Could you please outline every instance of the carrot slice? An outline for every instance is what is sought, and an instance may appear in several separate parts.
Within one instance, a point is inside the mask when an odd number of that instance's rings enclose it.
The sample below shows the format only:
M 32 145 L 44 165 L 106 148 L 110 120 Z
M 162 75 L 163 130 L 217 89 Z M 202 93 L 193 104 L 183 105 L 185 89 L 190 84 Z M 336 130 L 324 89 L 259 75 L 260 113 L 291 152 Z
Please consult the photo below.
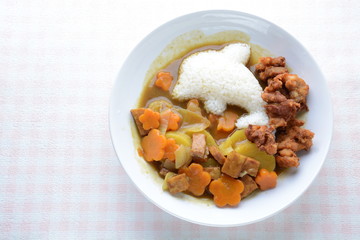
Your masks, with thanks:
M 177 145 L 175 140 L 172 138 L 168 138 L 167 141 L 164 151 L 165 151 L 164 156 L 164 158 L 166 158 L 172 161 L 175 161 L 175 152 L 179 147 L 179 145 Z
M 143 151 L 144 157 L 146 161 L 158 161 L 162 159 L 163 159 L 164 154 L 167 141 L 165 136 L 161 135 L 160 134 L 159 130 L 155 129 L 152 129 L 147 136 L 146 136 L 142 139 L 141 144 Z
M 139 121 L 143 124 L 143 128 L 146 130 L 157 128 L 159 127 L 160 123 L 160 114 L 157 112 L 155 112 L 150 109 L 145 109 L 144 113 L 139 117 Z
M 215 204 L 219 207 L 223 207 L 226 205 L 235 206 L 239 204 L 241 200 L 241 193 L 242 193 L 244 189 L 244 185 L 241 181 L 228 176 L 224 174 L 220 178 L 211 182 L 209 188 L 210 192 L 214 195 L 214 200 Z
M 222 130 L 228 132 L 232 131 L 235 127 L 235 123 L 238 118 L 238 115 L 235 113 L 231 111 L 225 111 L 223 116 L 220 117 L 218 123 L 217 130 Z
M 156 77 L 155 85 L 160 88 L 164 90 L 164 91 L 168 91 L 171 85 L 173 78 L 170 73 L 171 72 L 159 72 Z
M 174 130 L 174 131 L 178 129 L 179 127 L 179 123 L 181 119 L 180 116 L 169 109 L 168 109 L 163 112 L 162 112 L 160 117 L 161 119 L 161 121 L 163 121 L 167 120 L 168 122 L 167 130 Z
M 193 195 L 197 196 L 201 196 L 204 192 L 206 187 L 210 182 L 211 181 L 211 177 L 209 173 L 205 171 L 201 165 L 196 163 L 192 163 L 189 167 L 179 169 L 179 174 L 184 173 L 186 174 L 189 179 L 189 184 L 188 191 L 190 191 Z
M 277 184 L 277 175 L 274 171 L 270 172 L 266 169 L 261 169 L 258 173 L 255 179 L 256 182 L 261 190 L 265 190 L 273 188 L 275 188 Z

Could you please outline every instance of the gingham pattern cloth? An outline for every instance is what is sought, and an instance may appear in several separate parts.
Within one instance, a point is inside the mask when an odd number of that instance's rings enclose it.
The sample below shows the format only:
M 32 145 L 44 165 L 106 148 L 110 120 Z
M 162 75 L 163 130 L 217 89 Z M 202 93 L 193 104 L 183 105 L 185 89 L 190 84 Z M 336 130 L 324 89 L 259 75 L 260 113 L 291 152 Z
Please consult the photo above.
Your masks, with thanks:
M 197 1 L 185 0 L 174 3 L 165 0 L 143 1 L 57 0 L 43 1 L 0 0 L 0 239 L 360 239 L 360 117 L 360 81 L 359 77 L 360 35 L 360 2 L 355 0 L 339 1 L 227 1 Z M 313 184 L 295 203 L 280 213 L 261 222 L 242 227 L 222 228 L 203 227 L 180 220 L 162 211 L 142 196 L 131 182 L 114 154 L 108 128 L 108 106 L 111 89 L 120 66 L 136 43 L 157 26 L 175 17 L 191 12 L 209 9 L 228 9 L 248 12 L 265 18 L 279 25 L 299 39 L 309 50 L 322 68 L 330 87 L 334 110 L 334 133 L 331 148 L 323 168 Z

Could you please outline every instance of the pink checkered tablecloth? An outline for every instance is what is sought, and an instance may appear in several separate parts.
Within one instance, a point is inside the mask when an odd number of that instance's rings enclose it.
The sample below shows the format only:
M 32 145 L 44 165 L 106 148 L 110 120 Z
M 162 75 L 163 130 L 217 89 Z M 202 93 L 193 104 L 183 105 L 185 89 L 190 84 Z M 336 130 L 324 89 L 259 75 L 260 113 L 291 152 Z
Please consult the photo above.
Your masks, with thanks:
M 359 57 L 360 53 L 360 2 L 355 0 L 339 1 L 229 1 L 195 1 L 185 0 L 174 4 L 164 0 L 145 1 L 55 0 L 48 1 L 0 0 L 0 239 L 360 239 L 360 91 Z M 164 212 L 145 199 L 130 181 L 116 157 L 112 147 L 108 127 L 108 106 L 111 89 L 120 66 L 135 44 L 153 29 L 168 20 L 187 13 L 207 9 L 229 9 L 247 12 L 263 17 L 281 26 L 295 36 L 308 48 L 320 65 L 330 86 L 334 109 L 334 133 L 332 145 L 324 166 L 313 185 L 293 204 L 282 212 L 264 221 L 243 227 L 225 228 L 214 228 L 195 225 L 178 219 Z

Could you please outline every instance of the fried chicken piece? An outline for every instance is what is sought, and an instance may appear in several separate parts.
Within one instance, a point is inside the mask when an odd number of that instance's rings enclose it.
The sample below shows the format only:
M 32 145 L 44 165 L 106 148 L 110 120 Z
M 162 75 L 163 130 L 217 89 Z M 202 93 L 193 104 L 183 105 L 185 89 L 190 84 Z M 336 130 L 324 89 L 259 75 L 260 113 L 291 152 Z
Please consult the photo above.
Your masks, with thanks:
M 296 102 L 301 104 L 299 110 L 304 109 L 308 110 L 306 103 L 306 98 L 309 91 L 309 87 L 304 80 L 299 77 L 295 74 L 289 74 L 287 68 L 285 68 L 285 58 L 281 57 L 274 58 L 268 57 L 264 57 L 259 59 L 260 63 L 256 65 L 255 69 L 259 76 L 260 80 L 268 81 L 268 86 L 264 89 L 264 93 L 263 99 L 267 102 L 279 102 L 284 100 L 284 97 L 292 99 Z M 285 95 L 282 97 L 280 94 Z M 268 94 L 278 92 L 274 94 Z
M 268 103 L 279 103 L 285 101 L 289 98 L 289 94 L 287 90 L 284 86 L 282 79 L 282 78 L 277 77 L 282 75 L 284 74 L 281 74 L 273 78 L 268 79 L 268 85 L 264 90 L 262 94 L 262 99 Z
M 299 77 L 295 74 L 286 74 L 286 79 L 285 86 L 288 90 L 289 92 L 290 98 L 297 102 L 301 104 L 301 109 L 305 109 L 308 110 L 308 108 L 306 104 L 306 98 L 309 92 L 309 87 L 304 80 Z
M 288 73 L 288 69 L 284 67 L 276 67 L 270 66 L 265 68 L 265 71 L 259 73 L 259 76 L 260 80 L 266 81 L 267 80 L 275 77 L 280 74 Z
M 250 124 L 247 129 L 246 128 L 245 134 L 248 140 L 256 144 L 259 149 L 266 152 L 271 155 L 275 154 L 277 151 L 277 145 L 275 141 L 275 137 L 273 133 L 272 133 L 274 129 L 265 125 L 261 126 L 257 125 L 252 125 Z
M 281 118 L 269 118 L 269 125 L 275 129 L 279 128 L 280 127 L 286 127 L 287 125 L 287 121 L 286 123 L 285 119 Z
M 278 103 L 286 101 L 288 99 L 285 96 L 278 91 L 272 92 L 266 92 L 264 91 L 261 96 L 264 101 L 268 103 Z
M 294 118 L 292 119 L 291 119 L 287 122 L 287 126 L 290 127 L 295 126 L 299 127 L 303 126 L 305 122 L 301 120 Z
M 290 99 L 289 91 L 285 86 L 285 80 L 287 80 L 283 77 L 289 73 L 283 73 L 285 74 L 280 74 L 275 77 L 272 79 L 268 79 L 268 87 L 266 88 L 265 89 L 266 92 L 271 92 L 278 91 L 288 99 Z
M 269 117 L 272 118 L 283 118 L 286 122 L 290 120 L 291 119 L 295 118 L 296 114 L 300 108 L 300 104 L 295 102 L 294 100 L 289 99 L 280 103 L 274 103 L 265 105 L 266 112 Z
M 280 150 L 285 149 L 289 149 L 295 152 L 299 151 L 304 149 L 304 150 L 308 151 L 311 147 L 313 143 L 312 142 L 313 136 L 314 138 L 314 133 L 309 130 L 295 126 L 290 126 L 281 131 L 277 131 L 276 136 L 276 141 L 278 144 L 278 149 Z
M 283 88 L 283 83 L 280 78 L 279 80 L 276 76 L 275 78 L 273 78 L 269 79 L 267 83 L 268 83 L 268 86 L 264 89 L 265 90 L 263 91 L 268 93 L 277 91 Z
M 284 73 L 288 73 L 288 69 L 284 67 L 286 63 L 284 57 L 270 58 L 272 57 L 263 57 L 259 59 L 259 64 L 255 65 L 255 70 L 261 80 L 265 81 L 269 79 L 273 78 L 278 75 Z
M 312 139 L 315 135 L 311 131 L 300 127 L 304 125 L 303 121 L 296 119 L 296 114 L 303 109 L 308 110 L 306 99 L 309 91 L 309 87 L 304 80 L 295 74 L 289 74 L 285 66 L 286 62 L 284 57 L 270 58 L 272 57 L 264 57 L 259 59 L 259 63 L 255 66 L 255 70 L 258 75 L 260 80 L 267 81 L 267 86 L 262 94 L 262 99 L 269 104 L 264 106 L 269 119 L 270 133 L 266 126 L 249 126 L 245 133 L 248 139 L 256 144 L 260 150 L 264 150 L 270 154 L 274 154 L 277 150 L 276 159 L 278 167 L 297 167 L 299 164 L 299 159 L 295 152 L 302 150 L 309 150 L 312 145 Z M 267 138 L 273 129 L 277 129 L 276 134 L 276 142 L 272 134 L 271 144 L 266 144 Z M 265 146 L 269 146 L 266 151 Z
M 259 60 L 259 64 L 256 65 L 256 71 L 259 72 L 263 71 L 267 68 L 266 67 L 272 66 L 279 67 L 285 67 L 286 62 L 285 58 L 280 56 L 280 57 L 273 58 L 271 57 L 261 57 Z
M 309 130 L 298 127 L 303 125 L 304 123 L 302 120 L 292 119 L 288 124 L 286 128 L 277 131 L 276 136 L 276 140 L 278 143 L 278 152 L 276 156 L 275 156 L 277 164 L 280 167 L 288 168 L 289 167 L 297 167 L 299 164 L 299 159 L 295 152 L 302 150 L 309 150 L 312 145 L 312 138 L 314 137 L 314 133 Z
M 299 77 L 295 74 L 283 73 L 285 74 L 279 74 L 273 79 L 269 79 L 268 81 L 268 85 L 265 89 L 264 92 L 271 92 L 278 91 L 282 94 L 288 98 L 293 100 L 301 105 L 299 110 L 303 109 L 307 110 L 306 99 L 307 96 L 309 91 L 309 87 L 304 80 Z
M 295 152 L 290 149 L 283 149 L 279 151 L 275 158 L 276 160 L 277 166 L 284 168 L 295 167 L 299 166 L 299 159 L 295 153 Z
M 293 118 L 288 121 L 284 121 L 286 120 L 282 118 L 270 118 L 269 121 L 269 125 L 275 129 L 282 127 L 297 126 L 299 127 L 304 125 L 304 121 Z

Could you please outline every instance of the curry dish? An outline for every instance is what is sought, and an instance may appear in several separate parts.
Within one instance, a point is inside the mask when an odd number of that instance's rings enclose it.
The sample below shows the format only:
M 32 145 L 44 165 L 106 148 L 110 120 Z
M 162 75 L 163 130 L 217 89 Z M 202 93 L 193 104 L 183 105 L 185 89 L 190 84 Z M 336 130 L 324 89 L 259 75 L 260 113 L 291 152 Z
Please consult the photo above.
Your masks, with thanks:
M 298 114 L 309 110 L 306 101 L 309 89 L 305 81 L 295 74 L 290 74 L 284 57 L 260 57 L 255 65 L 248 44 L 233 42 L 215 45 L 207 45 L 190 51 L 182 57 L 174 60 L 164 68 L 156 73 L 149 85 L 145 86 L 141 95 L 138 108 L 130 110 L 141 139 L 141 145 L 138 149 L 139 155 L 152 165 L 164 179 L 163 189 L 171 194 L 186 193 L 198 197 L 207 196 L 213 198 L 217 207 L 237 206 L 242 199 L 257 191 L 263 191 L 276 187 L 278 174 L 284 169 L 299 166 L 298 151 L 311 149 L 314 133 L 302 127 L 305 123 L 297 118 Z M 248 102 L 259 105 L 261 109 L 252 110 Z M 222 66 L 206 69 L 202 66 L 215 66 Z M 179 89 L 187 84 L 191 87 Z M 231 96 L 226 99 L 223 95 Z

